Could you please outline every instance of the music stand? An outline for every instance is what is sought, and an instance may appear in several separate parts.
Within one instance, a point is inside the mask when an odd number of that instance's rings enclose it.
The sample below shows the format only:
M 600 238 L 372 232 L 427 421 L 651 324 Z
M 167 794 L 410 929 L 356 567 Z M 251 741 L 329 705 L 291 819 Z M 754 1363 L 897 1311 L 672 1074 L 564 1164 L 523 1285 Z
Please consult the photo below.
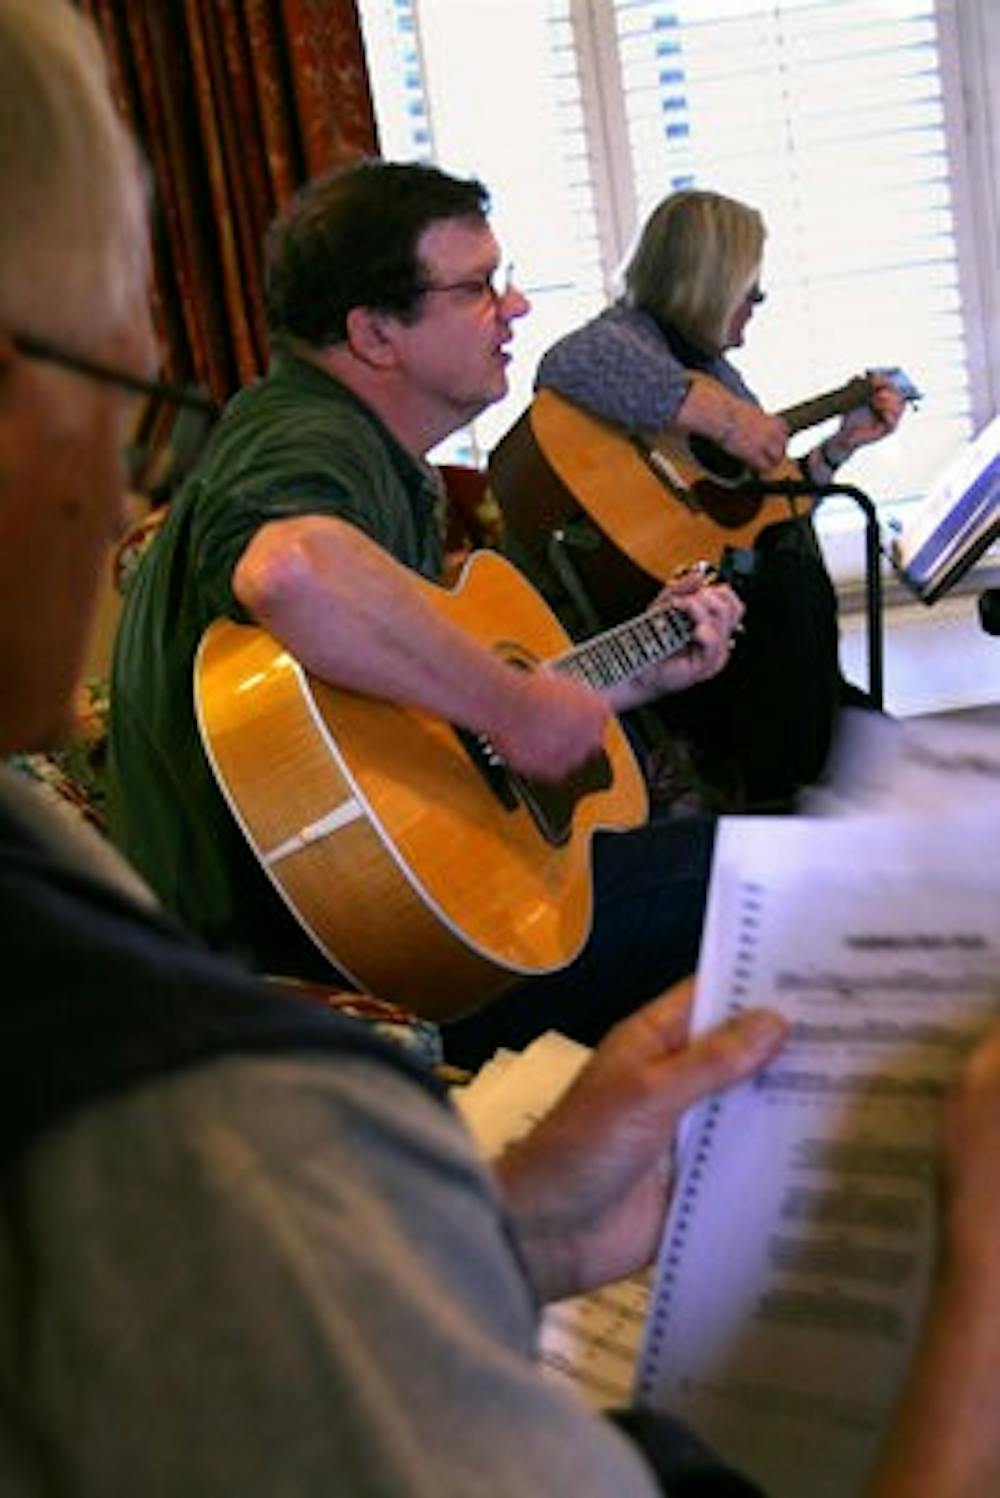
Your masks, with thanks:
M 890 556 L 899 577 L 922 602 L 932 604 L 959 581 L 1000 534 L 1000 416 L 996 417 L 952 459 L 930 488 L 926 499 L 893 540 Z

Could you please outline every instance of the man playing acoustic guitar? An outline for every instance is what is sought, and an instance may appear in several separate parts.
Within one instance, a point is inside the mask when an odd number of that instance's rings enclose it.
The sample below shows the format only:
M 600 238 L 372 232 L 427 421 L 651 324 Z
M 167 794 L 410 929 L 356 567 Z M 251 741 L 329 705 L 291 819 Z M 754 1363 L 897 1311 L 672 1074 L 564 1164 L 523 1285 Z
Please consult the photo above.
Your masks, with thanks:
M 760 406 L 728 358 L 728 352 L 741 346 L 754 309 L 765 300 L 760 281 L 765 235 L 763 220 L 755 209 L 718 193 L 687 189 L 666 197 L 649 216 L 625 271 L 623 299 L 554 345 L 540 362 L 537 384 L 623 430 L 657 433 L 669 429 L 709 439 L 756 474 L 771 474 L 785 460 L 794 476 L 824 486 L 859 447 L 882 439 L 895 429 L 907 398 L 914 397 L 885 373 L 872 372 L 865 399 L 848 409 L 838 429 L 797 462 L 784 459 L 790 426 Z M 668 730 L 666 748 L 687 740 L 701 791 L 718 810 L 784 810 L 824 769 L 841 702 L 862 700 L 839 673 L 836 597 L 807 513 L 793 520 L 787 510 L 782 523 L 762 525 L 748 563 L 746 635 L 729 671 L 693 692 L 659 705 L 658 716 Z M 673 505 L 677 525 L 684 526 L 684 508 L 662 491 L 664 517 Z M 623 475 L 622 515 L 627 524 L 628 494 Z M 720 554 L 728 541 L 722 525 L 717 531 Z
M 424 454 L 506 391 L 512 323 L 529 309 L 525 297 L 500 273 L 500 250 L 488 224 L 486 191 L 428 167 L 370 162 L 311 185 L 271 241 L 268 296 L 275 355 L 268 377 L 234 398 L 130 587 L 118 642 L 112 690 L 112 821 L 117 840 L 165 901 L 217 946 L 239 951 L 263 971 L 331 978 L 329 966 L 300 929 L 259 867 L 214 782 L 199 737 L 191 699 L 195 651 L 204 632 L 218 616 L 257 622 L 315 677 L 372 697 L 406 703 L 487 738 L 508 765 L 539 780 L 557 780 L 589 759 L 602 744 L 609 713 L 703 681 L 721 669 L 743 608 L 728 588 L 690 581 L 673 595 L 693 629 L 686 647 L 605 694 L 558 672 L 517 670 L 430 607 L 412 572 L 437 580 L 443 565 L 439 491 Z M 448 1028 L 447 1045 L 454 1060 L 473 1064 L 500 1043 L 518 1044 L 551 1025 L 593 1042 L 613 1020 L 694 967 L 713 835 L 710 821 L 693 819 L 595 839 L 595 923 L 581 957 L 554 975 L 523 982 L 482 1013 Z

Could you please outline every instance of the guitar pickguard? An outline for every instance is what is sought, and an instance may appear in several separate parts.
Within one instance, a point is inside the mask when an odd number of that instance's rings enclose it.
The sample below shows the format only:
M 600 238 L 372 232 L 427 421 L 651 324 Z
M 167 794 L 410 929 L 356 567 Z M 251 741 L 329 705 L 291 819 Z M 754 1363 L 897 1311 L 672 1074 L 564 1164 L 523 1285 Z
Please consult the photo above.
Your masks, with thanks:
M 612 765 L 603 750 L 559 782 L 545 782 L 525 777 L 509 768 L 486 737 L 461 728 L 454 728 L 456 735 L 464 750 L 501 806 L 512 813 L 522 807 L 527 808 L 543 840 L 553 848 L 565 846 L 572 836 L 574 814 L 578 805 L 586 796 L 610 789 L 613 778 Z M 494 649 L 517 669 L 535 669 L 539 663 L 516 641 L 498 641 Z
M 565 846 L 570 840 L 576 808 L 585 797 L 609 789 L 612 782 L 611 764 L 603 751 L 559 783 L 551 783 L 529 780 L 511 773 L 510 778 L 523 802 L 531 814 L 541 835 L 550 846 L 557 847 Z

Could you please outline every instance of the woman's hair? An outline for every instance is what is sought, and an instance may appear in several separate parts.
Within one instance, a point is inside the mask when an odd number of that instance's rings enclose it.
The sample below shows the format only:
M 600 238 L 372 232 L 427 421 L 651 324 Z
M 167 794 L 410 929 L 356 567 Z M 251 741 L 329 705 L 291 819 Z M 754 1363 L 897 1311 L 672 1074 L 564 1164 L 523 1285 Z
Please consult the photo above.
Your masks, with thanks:
M 647 219 L 624 273 L 628 301 L 653 317 L 663 328 L 672 327 L 697 347 L 713 355 L 722 349 L 727 329 L 740 302 L 752 288 L 761 265 L 765 231 L 759 211 L 715 192 L 685 189 L 664 199 Z

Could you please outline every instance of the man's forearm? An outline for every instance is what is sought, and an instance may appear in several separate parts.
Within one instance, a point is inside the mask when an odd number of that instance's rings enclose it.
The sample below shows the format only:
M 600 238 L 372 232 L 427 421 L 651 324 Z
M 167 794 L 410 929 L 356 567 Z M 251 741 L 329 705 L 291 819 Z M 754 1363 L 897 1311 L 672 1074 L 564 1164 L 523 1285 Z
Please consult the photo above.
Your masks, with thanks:
M 266 527 L 254 538 L 236 569 L 233 586 L 241 602 L 311 673 L 335 685 L 412 705 L 470 728 L 485 729 L 499 699 L 518 687 L 512 670 L 438 611 L 425 596 L 414 575 L 353 526 L 316 516 Z
M 511 768 L 544 779 L 559 780 L 600 749 L 609 712 L 601 694 L 566 674 L 520 670 L 480 642 L 432 602 L 433 590 L 353 526 L 323 517 L 309 516 L 263 527 L 249 544 L 234 573 L 234 590 L 242 605 L 314 675 L 336 686 L 422 710 L 446 722 L 486 735 Z

